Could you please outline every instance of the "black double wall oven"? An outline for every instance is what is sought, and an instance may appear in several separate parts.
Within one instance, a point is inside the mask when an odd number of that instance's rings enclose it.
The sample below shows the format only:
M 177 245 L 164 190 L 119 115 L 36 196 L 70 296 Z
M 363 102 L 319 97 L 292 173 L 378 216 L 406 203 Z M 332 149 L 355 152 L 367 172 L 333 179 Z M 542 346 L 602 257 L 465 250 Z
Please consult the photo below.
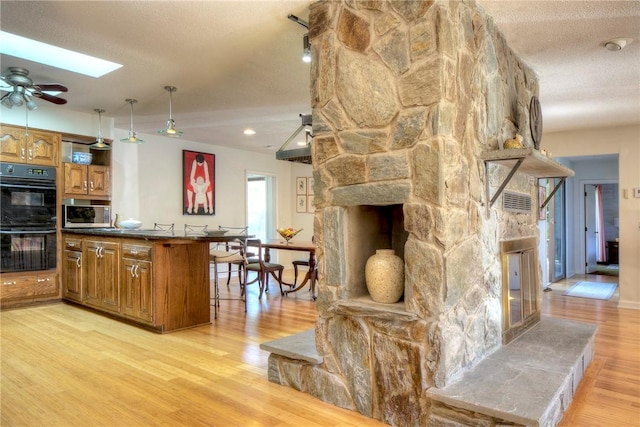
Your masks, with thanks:
M 52 167 L 5 163 L 0 163 L 0 187 L 1 191 L 0 218 L 0 235 L 1 257 L 0 273 L 49 270 L 56 268 L 56 169 Z

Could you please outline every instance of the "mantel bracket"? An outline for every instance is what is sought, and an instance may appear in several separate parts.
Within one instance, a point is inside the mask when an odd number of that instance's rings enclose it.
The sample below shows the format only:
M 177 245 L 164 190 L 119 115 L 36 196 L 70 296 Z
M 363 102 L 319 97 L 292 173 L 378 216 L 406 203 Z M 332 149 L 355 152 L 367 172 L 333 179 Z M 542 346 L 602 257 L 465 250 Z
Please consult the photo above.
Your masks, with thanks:
M 496 192 L 490 201 L 489 207 L 491 208 L 504 189 L 508 184 L 523 162 L 525 158 L 519 158 L 517 162 L 513 167 Z M 489 184 L 487 178 L 487 194 L 489 194 Z
M 540 210 L 544 209 L 559 189 L 565 183 L 566 177 L 559 177 L 560 181 L 555 185 L 553 190 L 545 200 L 540 207 Z

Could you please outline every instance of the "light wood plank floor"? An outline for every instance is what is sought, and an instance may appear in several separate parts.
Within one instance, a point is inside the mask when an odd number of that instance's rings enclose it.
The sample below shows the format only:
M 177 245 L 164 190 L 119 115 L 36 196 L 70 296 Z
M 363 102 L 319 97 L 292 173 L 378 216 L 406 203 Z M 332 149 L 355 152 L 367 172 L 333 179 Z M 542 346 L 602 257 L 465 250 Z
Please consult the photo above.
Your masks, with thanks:
M 156 426 L 377 426 L 383 424 L 355 413 L 326 404 L 306 394 L 267 382 L 267 353 L 259 349 L 260 343 L 314 327 L 315 309 L 307 290 L 282 299 L 276 289 L 259 302 L 255 285 L 250 291 L 250 307 L 245 317 L 240 301 L 222 301 L 221 317 L 210 325 L 164 335 L 152 333 L 67 304 L 56 304 L 1 312 L 1 426 Z M 562 290 L 576 280 L 552 285 L 554 291 L 543 294 L 544 314 L 599 323 L 595 358 L 561 426 L 640 426 L 640 324 L 638 311 L 615 309 L 615 300 L 604 301 L 562 296 Z M 613 280 L 602 276 L 589 276 L 589 280 Z

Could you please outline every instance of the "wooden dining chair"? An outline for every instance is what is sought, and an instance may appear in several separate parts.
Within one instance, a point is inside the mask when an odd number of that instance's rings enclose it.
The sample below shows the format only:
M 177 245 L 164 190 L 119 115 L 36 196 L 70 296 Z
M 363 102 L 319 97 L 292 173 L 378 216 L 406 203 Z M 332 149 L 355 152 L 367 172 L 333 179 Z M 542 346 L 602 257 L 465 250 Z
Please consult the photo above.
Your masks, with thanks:
M 294 269 L 294 279 L 293 283 L 294 287 L 295 287 L 297 283 L 298 271 L 299 267 L 309 267 L 309 259 L 300 259 L 292 261 L 292 262 Z M 315 240 L 313 236 L 312 237 L 312 242 L 316 241 Z
M 247 246 L 256 247 L 258 251 L 258 256 L 252 260 L 254 262 L 247 262 L 245 268 L 247 272 L 252 271 L 256 272 L 258 277 L 253 281 L 245 284 L 248 285 L 257 281 L 260 289 L 259 298 L 261 298 L 263 293 L 268 293 L 269 289 L 269 276 L 273 277 L 278 282 L 281 294 L 284 295 L 282 278 L 284 267 L 283 265 L 276 263 L 264 261 L 262 245 L 260 239 L 249 239 L 247 242 Z

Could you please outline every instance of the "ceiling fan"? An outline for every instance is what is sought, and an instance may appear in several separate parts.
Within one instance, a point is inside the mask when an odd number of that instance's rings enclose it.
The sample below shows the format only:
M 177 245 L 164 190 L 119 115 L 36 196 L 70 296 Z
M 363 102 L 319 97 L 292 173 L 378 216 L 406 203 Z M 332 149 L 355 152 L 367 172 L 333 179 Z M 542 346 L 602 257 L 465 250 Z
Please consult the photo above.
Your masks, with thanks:
M 8 108 L 15 106 L 21 106 L 24 102 L 29 110 L 33 110 L 37 108 L 37 104 L 33 101 L 32 96 L 59 105 L 66 104 L 67 100 L 44 92 L 67 92 L 68 88 L 58 83 L 42 84 L 34 84 L 27 69 L 18 67 L 8 67 L 8 73 L 0 78 L 6 85 L 0 86 L 0 90 L 7 92 L 0 100 L 1 104 Z

